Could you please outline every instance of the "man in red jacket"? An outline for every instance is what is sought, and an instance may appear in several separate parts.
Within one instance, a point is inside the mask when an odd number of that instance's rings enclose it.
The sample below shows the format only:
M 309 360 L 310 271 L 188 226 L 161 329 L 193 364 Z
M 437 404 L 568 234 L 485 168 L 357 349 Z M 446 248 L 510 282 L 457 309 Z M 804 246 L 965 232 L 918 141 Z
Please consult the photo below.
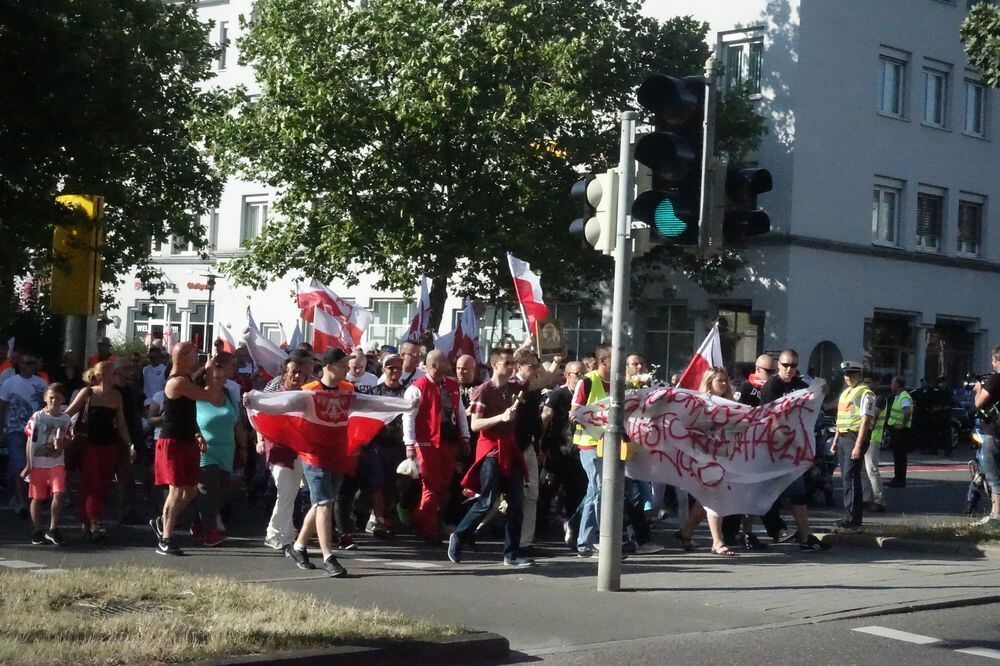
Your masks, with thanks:
M 468 447 L 469 430 L 457 380 L 449 375 L 450 365 L 445 353 L 435 350 L 428 354 L 425 361 L 426 375 L 415 380 L 403 396 L 420 402 L 417 410 L 404 415 L 403 427 L 407 458 L 417 458 L 422 479 L 422 494 L 419 506 L 413 513 L 413 523 L 416 533 L 430 544 L 441 541 L 439 513 L 455 470 L 456 451 L 460 447 Z

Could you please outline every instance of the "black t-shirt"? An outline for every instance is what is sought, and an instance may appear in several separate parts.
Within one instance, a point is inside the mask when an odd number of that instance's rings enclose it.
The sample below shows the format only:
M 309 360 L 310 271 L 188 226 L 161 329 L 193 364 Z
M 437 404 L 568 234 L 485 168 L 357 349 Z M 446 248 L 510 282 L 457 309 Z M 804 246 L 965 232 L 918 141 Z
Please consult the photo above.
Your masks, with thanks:
M 518 406 L 515 423 L 515 435 L 522 450 L 526 450 L 537 442 L 541 434 L 542 427 L 541 414 L 543 398 L 541 390 L 525 390 L 523 396 L 523 402 Z
M 993 373 L 987 377 L 983 383 L 983 389 L 989 393 L 989 399 L 980 409 L 984 413 L 991 418 L 984 420 L 981 428 L 984 433 L 992 436 L 996 436 L 1000 425 L 1000 416 L 997 412 L 998 404 L 1000 404 L 1000 373 Z
M 769 379 L 761 388 L 760 395 L 760 405 L 766 405 L 784 396 L 797 390 L 808 388 L 807 384 L 800 376 L 796 375 L 790 382 L 786 383 L 777 374 Z
M 569 413 L 572 402 L 572 392 L 563 385 L 551 390 L 546 394 L 544 406 L 552 409 L 552 418 L 542 446 L 547 454 L 564 450 L 567 446 L 571 447 L 573 431 L 570 427 Z
M 739 403 L 754 407 L 761 405 L 761 388 L 756 387 L 748 380 L 744 380 L 738 388 L 734 397 Z

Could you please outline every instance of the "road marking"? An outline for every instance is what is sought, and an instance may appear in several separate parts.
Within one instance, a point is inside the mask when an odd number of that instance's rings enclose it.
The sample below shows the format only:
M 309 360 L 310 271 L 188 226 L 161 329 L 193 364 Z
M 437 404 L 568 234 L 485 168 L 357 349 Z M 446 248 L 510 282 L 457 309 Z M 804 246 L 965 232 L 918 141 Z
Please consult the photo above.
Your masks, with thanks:
M 422 569 L 441 568 L 440 564 L 425 562 L 411 562 L 395 561 L 387 563 L 391 566 L 396 566 L 417 569 Z
M 361 562 L 367 562 L 371 563 L 386 562 L 390 560 L 384 558 L 349 558 L 354 561 Z
M 42 564 L 19 560 L 5 560 L 0 562 L 0 566 L 16 569 L 41 568 L 46 566 Z
M 67 573 L 70 571 L 65 569 L 59 568 L 54 568 L 50 569 L 46 568 L 41 568 L 37 569 L 33 569 L 32 572 L 41 574 L 62 573 Z
M 870 626 L 866 627 L 854 628 L 853 631 L 874 635 L 906 642 L 923 645 L 941 642 L 940 639 L 887 628 L 878 626 Z
M 985 648 L 965 648 L 956 650 L 954 651 L 975 656 L 980 656 L 995 659 L 1000 659 L 1000 650 Z

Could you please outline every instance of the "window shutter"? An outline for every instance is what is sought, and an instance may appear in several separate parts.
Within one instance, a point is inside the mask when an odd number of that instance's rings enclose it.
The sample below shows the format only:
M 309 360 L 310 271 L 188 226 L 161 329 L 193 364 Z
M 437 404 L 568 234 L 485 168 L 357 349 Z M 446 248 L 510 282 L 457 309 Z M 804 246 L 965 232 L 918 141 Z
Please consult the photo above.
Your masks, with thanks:
M 959 208 L 958 231 L 958 251 L 977 254 L 980 240 L 982 207 L 978 204 L 971 202 L 961 202 Z
M 941 232 L 943 201 L 941 197 L 925 194 L 918 194 L 918 202 L 917 221 L 916 230 L 918 238 L 922 240 L 922 246 L 937 248 Z

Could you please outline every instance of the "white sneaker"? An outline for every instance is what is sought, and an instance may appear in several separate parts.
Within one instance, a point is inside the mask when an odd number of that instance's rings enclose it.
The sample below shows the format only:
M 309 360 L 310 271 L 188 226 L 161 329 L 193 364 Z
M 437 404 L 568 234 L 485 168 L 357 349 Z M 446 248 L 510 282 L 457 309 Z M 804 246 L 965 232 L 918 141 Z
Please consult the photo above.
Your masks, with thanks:
M 275 550 L 282 550 L 284 545 L 281 540 L 277 535 L 265 537 L 264 543 L 266 546 Z
M 648 555 L 660 553 L 664 551 L 664 547 L 651 542 L 640 545 L 636 547 L 636 554 L 641 555 Z
M 996 524 L 1000 524 L 1000 516 L 996 516 L 991 514 L 975 522 L 974 524 L 983 526 L 988 525 Z

